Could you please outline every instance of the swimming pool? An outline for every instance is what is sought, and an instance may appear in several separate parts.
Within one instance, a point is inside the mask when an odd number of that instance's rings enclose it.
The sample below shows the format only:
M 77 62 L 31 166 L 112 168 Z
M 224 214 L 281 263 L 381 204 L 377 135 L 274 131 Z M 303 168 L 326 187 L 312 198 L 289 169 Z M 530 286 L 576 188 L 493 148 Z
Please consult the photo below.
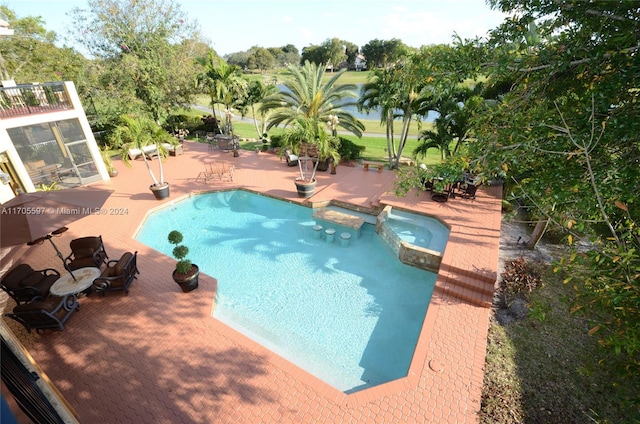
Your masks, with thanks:
M 313 237 L 312 209 L 240 190 L 195 195 L 149 215 L 136 236 L 137 240 L 169 256 L 173 247 L 166 238 L 169 231 L 175 229 L 182 232 L 191 251 L 189 257 L 203 272 L 218 279 L 217 303 L 213 316 L 340 390 L 349 393 L 406 376 L 434 287 L 436 274 L 402 264 L 394 253 L 376 234 L 374 225 L 364 224 L 359 235 L 346 246 Z

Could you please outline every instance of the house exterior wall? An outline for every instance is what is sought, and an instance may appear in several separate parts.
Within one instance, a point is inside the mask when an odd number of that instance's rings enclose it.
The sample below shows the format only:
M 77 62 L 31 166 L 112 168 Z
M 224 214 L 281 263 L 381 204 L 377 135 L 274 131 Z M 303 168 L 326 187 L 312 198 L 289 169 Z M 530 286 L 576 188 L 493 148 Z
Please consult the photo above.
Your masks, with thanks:
M 73 82 L 67 80 L 63 85 L 72 107 L 67 109 L 48 111 L 44 113 L 34 113 L 0 119 L 0 153 L 5 152 L 27 192 L 32 192 L 37 190 L 32 182 L 27 170 L 9 136 L 7 130 L 15 128 L 38 124 L 75 119 L 79 121 L 86 140 L 86 143 L 101 180 L 108 180 L 109 176 L 98 146 L 86 116 Z M 4 203 L 14 197 L 12 190 L 6 185 L 0 182 L 0 203 Z

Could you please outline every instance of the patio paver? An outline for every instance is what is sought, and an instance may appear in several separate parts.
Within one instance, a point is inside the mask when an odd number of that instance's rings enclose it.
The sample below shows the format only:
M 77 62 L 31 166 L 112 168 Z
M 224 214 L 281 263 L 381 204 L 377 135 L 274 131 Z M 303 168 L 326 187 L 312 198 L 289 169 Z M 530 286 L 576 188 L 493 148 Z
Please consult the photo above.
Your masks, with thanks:
M 119 258 L 124 251 L 137 251 L 140 273 L 128 296 L 118 293 L 81 298 L 82 309 L 69 319 L 64 332 L 27 333 L 18 323 L 4 320 L 77 412 L 81 423 L 223 423 L 240 422 L 263 423 L 475 423 L 480 401 L 492 289 L 496 279 L 500 228 L 500 187 L 489 187 L 479 190 L 476 200 L 453 199 L 445 203 L 432 202 L 426 192 L 397 199 L 393 194 L 393 172 L 362 172 L 362 167 L 338 166 L 337 174 L 319 173 L 316 192 L 310 201 L 321 204 L 332 199 L 366 208 L 385 204 L 435 215 L 452 228 L 436 285 L 408 376 L 373 388 L 346 395 L 211 317 L 217 285 L 216 275 L 201 275 L 199 289 L 183 294 L 170 277 L 176 262 L 132 239 L 148 211 L 191 193 L 219 188 L 243 188 L 295 202 L 303 202 L 297 195 L 293 181 L 298 169 L 289 167 L 274 154 L 243 151 L 236 159 L 229 153 L 208 150 L 207 144 L 185 142 L 185 155 L 168 158 L 164 164 L 166 178 L 171 184 L 171 197 L 165 201 L 156 201 L 147 187 L 152 183 L 142 160 L 133 161 L 133 168 L 126 168 L 121 161 L 114 161 L 120 176 L 92 186 L 116 190 L 99 214 L 79 219 L 55 242 L 65 253 L 71 239 L 88 235 L 102 235 L 110 258 Z M 30 247 L 24 246 L 3 250 L 2 272 L 23 261 L 37 267 L 61 267 L 50 244 Z M 235 165 L 234 182 L 195 182 L 195 178 L 211 159 L 228 161 Z M 6 298 L 0 303 L 10 310 L 14 303 Z M 233 266 L 222 261 L 219 266 Z

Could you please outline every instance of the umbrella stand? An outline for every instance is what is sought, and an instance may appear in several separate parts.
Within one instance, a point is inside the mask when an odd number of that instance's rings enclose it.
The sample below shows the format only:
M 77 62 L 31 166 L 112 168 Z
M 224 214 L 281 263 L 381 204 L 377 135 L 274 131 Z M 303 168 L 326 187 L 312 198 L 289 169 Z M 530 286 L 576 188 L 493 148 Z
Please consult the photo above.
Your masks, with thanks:
M 61 235 L 61 234 L 69 229 L 66 227 L 62 227 L 42 237 L 31 242 L 28 242 L 27 245 L 31 246 L 37 244 L 43 244 L 44 240 L 48 240 L 51 244 L 55 250 L 57 255 L 63 263 L 64 268 L 68 270 L 75 282 L 76 279 L 72 271 L 73 270 L 68 269 L 65 263 L 63 255 L 52 240 L 52 237 Z
M 68 269 L 65 264 L 63 255 L 52 240 L 52 235 L 48 234 L 50 235 L 45 236 L 45 237 L 51 244 L 54 248 L 56 252 L 58 257 L 60 258 L 63 263 L 63 264 L 67 269 L 71 275 L 75 282 L 76 279 L 71 269 Z

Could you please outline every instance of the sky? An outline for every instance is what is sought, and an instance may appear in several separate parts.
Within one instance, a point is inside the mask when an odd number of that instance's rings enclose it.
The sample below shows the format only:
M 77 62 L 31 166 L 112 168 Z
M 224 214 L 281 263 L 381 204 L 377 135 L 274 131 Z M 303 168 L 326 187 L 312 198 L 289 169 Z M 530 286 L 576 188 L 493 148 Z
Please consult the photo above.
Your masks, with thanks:
M 198 22 L 203 34 L 219 55 L 248 50 L 251 46 L 278 47 L 293 44 L 301 51 L 303 47 L 320 44 L 326 40 L 335 37 L 362 46 L 374 39 L 387 40 L 395 38 L 412 47 L 451 42 L 455 32 L 463 38 L 484 37 L 490 29 L 497 27 L 504 17 L 502 13 L 490 9 L 484 0 L 224 0 L 178 0 L 186 20 Z M 57 32 L 59 40 L 65 37 L 71 21 L 66 14 L 74 8 L 87 6 L 87 0 L 0 0 L 0 4 L 8 6 L 18 17 L 42 16 L 46 29 Z

